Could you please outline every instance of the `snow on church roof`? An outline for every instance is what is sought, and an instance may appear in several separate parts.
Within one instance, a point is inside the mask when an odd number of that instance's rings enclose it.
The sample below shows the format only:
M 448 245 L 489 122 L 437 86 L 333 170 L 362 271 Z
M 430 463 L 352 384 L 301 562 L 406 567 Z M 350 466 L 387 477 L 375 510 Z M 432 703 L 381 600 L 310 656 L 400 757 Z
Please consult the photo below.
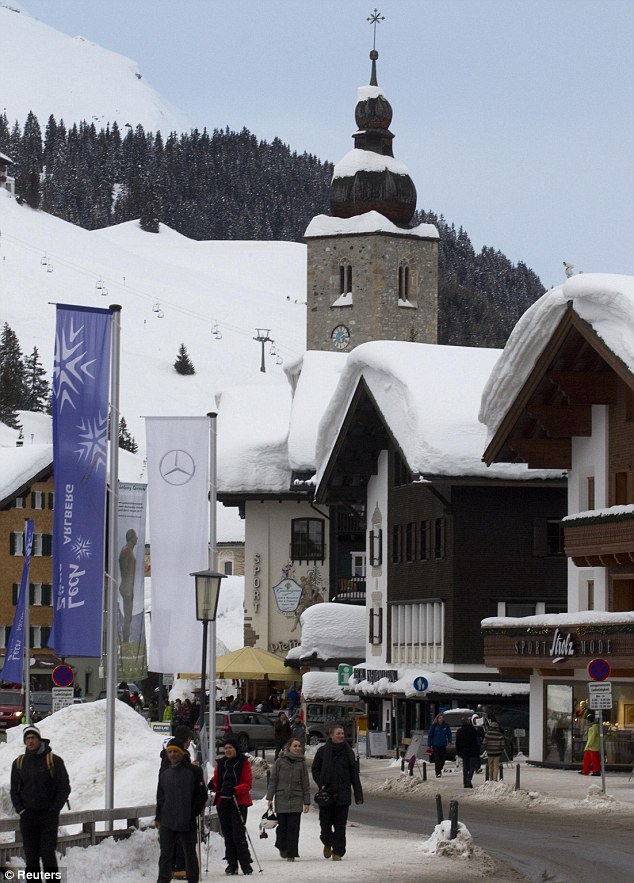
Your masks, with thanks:
M 351 399 L 361 378 L 366 382 L 388 426 L 400 447 L 411 470 L 422 475 L 473 476 L 485 478 L 538 479 L 558 477 L 562 472 L 551 470 L 530 470 L 523 464 L 496 464 L 488 468 L 482 461 L 486 431 L 477 418 L 482 388 L 499 358 L 500 350 L 378 340 L 360 345 L 351 352 L 337 389 L 321 422 L 317 441 L 318 483 L 322 476 L 348 410 Z
M 399 227 L 378 212 L 372 211 L 349 218 L 340 218 L 322 214 L 313 217 L 304 234 L 305 239 L 321 237 L 373 233 L 389 233 L 401 236 L 429 239 L 439 239 L 438 231 L 433 224 L 424 223 L 412 228 L 406 229 Z M 366 154 L 371 152 L 357 150 L 351 152 Z M 381 161 L 390 158 L 380 157 Z
M 561 285 L 547 292 L 526 311 L 517 323 L 484 388 L 481 401 L 480 419 L 488 428 L 488 441 L 492 438 L 509 408 L 526 381 L 570 303 L 577 315 L 591 325 L 595 332 L 634 374 L 634 277 L 614 274 L 579 274 L 569 278 Z

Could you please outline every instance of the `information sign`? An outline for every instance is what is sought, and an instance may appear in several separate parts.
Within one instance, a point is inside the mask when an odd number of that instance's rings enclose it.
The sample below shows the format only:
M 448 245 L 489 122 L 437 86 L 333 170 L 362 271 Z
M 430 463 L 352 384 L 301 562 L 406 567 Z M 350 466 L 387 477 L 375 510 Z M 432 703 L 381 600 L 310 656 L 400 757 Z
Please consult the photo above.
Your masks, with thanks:
M 338 665 L 338 686 L 348 686 L 349 680 L 353 674 L 354 666 L 351 664 L 347 664 L 343 663 Z
M 427 679 L 423 676 L 419 676 L 414 679 L 413 684 L 414 689 L 418 692 L 424 693 L 428 690 L 429 684 Z
M 74 696 L 74 690 L 72 686 L 68 687 L 52 687 L 52 712 L 55 713 L 61 709 L 73 704 Z
M 609 681 L 604 683 L 588 683 L 589 701 L 589 708 L 593 710 L 606 710 L 612 708 L 612 685 Z

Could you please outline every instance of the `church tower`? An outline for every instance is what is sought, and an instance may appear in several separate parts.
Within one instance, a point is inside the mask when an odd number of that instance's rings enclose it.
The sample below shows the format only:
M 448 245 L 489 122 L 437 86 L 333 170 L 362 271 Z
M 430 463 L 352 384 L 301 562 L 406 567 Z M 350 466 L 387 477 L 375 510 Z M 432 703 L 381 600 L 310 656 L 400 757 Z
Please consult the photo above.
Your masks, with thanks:
M 307 245 L 307 349 L 348 351 L 360 343 L 375 340 L 396 340 L 437 343 L 438 231 L 428 223 L 409 228 L 416 206 L 416 190 L 406 166 L 393 158 L 391 124 L 392 108 L 377 81 L 376 64 L 378 53 L 373 48 L 370 85 L 359 88 L 355 117 L 358 129 L 353 136 L 355 146 L 335 167 L 330 189 L 331 216 L 321 215 L 312 219 L 305 233 Z

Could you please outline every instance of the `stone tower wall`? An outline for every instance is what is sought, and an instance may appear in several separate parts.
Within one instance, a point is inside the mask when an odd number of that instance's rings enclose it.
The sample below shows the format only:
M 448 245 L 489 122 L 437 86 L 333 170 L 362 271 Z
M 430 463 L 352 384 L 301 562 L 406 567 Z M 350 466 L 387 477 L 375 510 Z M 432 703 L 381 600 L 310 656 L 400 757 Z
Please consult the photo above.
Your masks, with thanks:
M 388 233 L 373 233 L 309 238 L 307 242 L 307 349 L 335 351 L 331 337 L 332 330 L 340 324 L 349 328 L 351 339 L 347 351 L 364 342 L 375 340 L 396 340 L 437 343 L 438 241 Z M 352 305 L 332 306 L 340 295 L 340 265 L 348 262 L 352 267 Z M 409 306 L 399 301 L 399 267 L 404 260 L 409 268 Z

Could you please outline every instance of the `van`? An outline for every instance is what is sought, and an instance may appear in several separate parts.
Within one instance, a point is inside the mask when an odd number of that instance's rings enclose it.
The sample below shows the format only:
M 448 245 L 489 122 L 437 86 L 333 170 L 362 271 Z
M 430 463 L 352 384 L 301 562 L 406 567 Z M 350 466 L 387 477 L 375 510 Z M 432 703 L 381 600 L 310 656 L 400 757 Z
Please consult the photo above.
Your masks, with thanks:
M 354 734 L 354 721 L 357 716 L 365 714 L 365 709 L 357 703 L 349 703 L 333 701 L 310 701 L 305 703 L 304 716 L 307 733 L 307 744 L 315 746 L 324 741 L 328 738 L 328 729 L 334 724 L 342 724 L 347 740 L 352 742 Z
M 0 689 L 0 730 L 6 730 L 21 723 L 22 719 L 25 714 L 25 698 L 23 692 L 18 689 Z

